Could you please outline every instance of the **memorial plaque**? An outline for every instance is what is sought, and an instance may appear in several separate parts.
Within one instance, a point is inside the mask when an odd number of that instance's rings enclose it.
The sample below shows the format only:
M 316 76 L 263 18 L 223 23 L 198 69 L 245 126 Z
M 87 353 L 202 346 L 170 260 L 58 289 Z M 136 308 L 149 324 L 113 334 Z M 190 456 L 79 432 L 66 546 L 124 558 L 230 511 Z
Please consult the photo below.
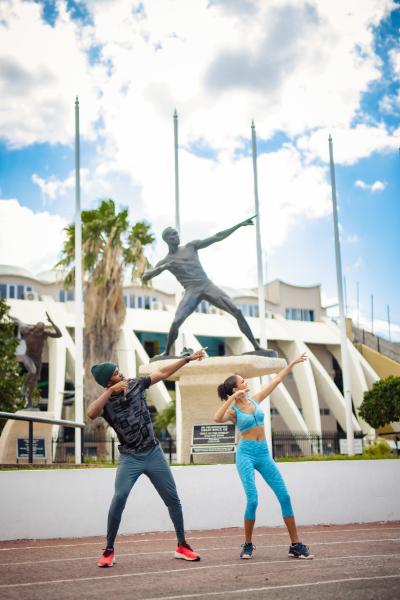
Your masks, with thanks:
M 32 444 L 33 454 L 33 458 L 42 459 L 46 459 L 46 449 L 45 438 L 34 438 Z M 17 459 L 29 459 L 29 438 L 17 438 Z
M 236 442 L 236 429 L 234 424 L 227 423 L 225 424 L 215 424 L 193 425 L 192 442 L 192 453 L 231 453 L 235 452 Z

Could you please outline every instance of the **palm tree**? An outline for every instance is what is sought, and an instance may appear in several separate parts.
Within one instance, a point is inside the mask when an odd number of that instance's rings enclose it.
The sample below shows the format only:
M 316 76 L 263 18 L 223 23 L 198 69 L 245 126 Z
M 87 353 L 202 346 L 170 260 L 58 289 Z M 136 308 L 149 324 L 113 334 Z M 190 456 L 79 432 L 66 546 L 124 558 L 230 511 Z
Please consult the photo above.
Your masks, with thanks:
M 131 226 L 128 220 L 128 208 L 117 212 L 113 199 L 102 201 L 97 209 L 82 211 L 81 215 L 82 225 L 82 267 L 84 283 L 84 314 L 85 324 L 84 347 L 84 365 L 85 375 L 84 394 L 86 406 L 98 396 L 98 387 L 90 373 L 90 366 L 96 362 L 109 361 L 117 361 L 117 346 L 120 328 L 124 321 L 126 310 L 123 295 L 123 282 L 125 269 L 130 268 L 132 281 L 140 279 L 149 263 L 144 253 L 144 248 L 155 240 L 150 230 L 150 225 L 143 221 Z M 66 227 L 67 237 L 62 248 L 62 257 L 56 266 L 65 270 L 64 284 L 67 289 L 74 284 L 75 230 L 74 223 Z

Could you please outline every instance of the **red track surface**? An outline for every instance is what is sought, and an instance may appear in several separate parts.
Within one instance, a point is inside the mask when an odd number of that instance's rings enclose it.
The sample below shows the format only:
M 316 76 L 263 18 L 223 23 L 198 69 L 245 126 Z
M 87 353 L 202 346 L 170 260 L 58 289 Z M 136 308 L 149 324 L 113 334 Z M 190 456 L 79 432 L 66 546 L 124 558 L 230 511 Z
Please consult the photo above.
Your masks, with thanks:
M 101 569 L 95 566 L 105 540 L 100 538 L 66 539 L 32 541 L 0 542 L 0 596 L 2 600 L 21 599 L 32 600 L 101 599 L 114 600 L 187 599 L 257 599 L 291 600 L 302 598 L 309 600 L 341 599 L 394 600 L 400 598 L 400 522 L 355 525 L 300 527 L 302 541 L 310 546 L 316 558 L 311 561 L 287 559 L 288 539 L 286 532 L 280 528 L 258 528 L 254 539 L 257 549 L 253 560 L 239 560 L 239 553 L 243 535 L 240 529 L 188 532 L 188 540 L 203 558 L 200 562 L 192 563 L 174 559 L 175 539 L 172 533 L 156 533 L 119 536 L 116 547 L 117 563 L 113 568 Z

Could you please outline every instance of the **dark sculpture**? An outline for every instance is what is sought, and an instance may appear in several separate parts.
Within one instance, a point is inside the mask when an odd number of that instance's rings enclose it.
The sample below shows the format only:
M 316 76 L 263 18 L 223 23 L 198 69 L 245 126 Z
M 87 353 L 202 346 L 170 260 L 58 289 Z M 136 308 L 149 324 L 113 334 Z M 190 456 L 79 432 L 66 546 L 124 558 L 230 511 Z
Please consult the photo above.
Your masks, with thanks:
M 46 315 L 53 329 L 51 329 L 42 322 L 38 322 L 34 325 L 29 325 L 22 323 L 19 319 L 12 317 L 18 327 L 20 335 L 26 344 L 26 352 L 22 357 L 22 361 L 27 371 L 26 383 L 23 392 L 27 402 L 27 410 L 33 410 L 37 409 L 33 405 L 32 395 L 35 388 L 40 377 L 42 364 L 42 354 L 45 341 L 48 337 L 54 338 L 58 338 L 62 336 L 60 329 L 56 326 L 46 311 Z
M 269 356 L 276 356 L 275 352 L 263 350 L 254 337 L 248 324 L 242 313 L 229 296 L 209 279 L 202 267 L 198 255 L 198 250 L 205 248 L 228 237 L 240 227 L 253 225 L 254 216 L 230 228 L 202 240 L 194 240 L 180 247 L 180 240 L 178 232 L 170 226 L 162 232 L 162 239 L 167 243 L 169 250 L 168 254 L 151 269 L 144 274 L 143 280 L 147 281 L 158 275 L 165 270 L 170 271 L 185 289 L 184 295 L 178 307 L 168 335 L 165 352 L 151 360 L 169 357 L 171 348 L 177 338 L 179 329 L 188 316 L 193 312 L 201 301 L 205 300 L 235 317 L 242 332 L 249 340 L 257 353 Z

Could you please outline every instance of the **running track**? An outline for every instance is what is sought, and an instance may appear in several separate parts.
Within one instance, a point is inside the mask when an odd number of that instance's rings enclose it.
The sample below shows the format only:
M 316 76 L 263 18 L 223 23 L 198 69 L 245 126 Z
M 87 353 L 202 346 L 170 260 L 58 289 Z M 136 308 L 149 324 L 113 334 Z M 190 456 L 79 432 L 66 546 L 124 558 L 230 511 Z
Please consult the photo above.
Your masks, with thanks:
M 99 569 L 96 565 L 103 542 L 103 538 L 93 538 L 0 542 L 0 599 L 5 600 L 75 600 L 79 599 L 180 600 L 233 600 L 237 599 L 290 600 L 301 598 L 308 600 L 390 600 L 400 598 L 400 522 L 355 525 L 300 527 L 301 539 L 310 546 L 316 558 L 312 561 L 300 561 L 287 558 L 288 541 L 286 532 L 280 528 L 258 528 L 254 540 L 257 547 L 254 559 L 245 561 L 238 558 L 242 536 L 241 529 L 232 529 L 189 532 L 188 539 L 194 548 L 201 553 L 202 562 L 192 563 L 174 559 L 173 554 L 175 547 L 174 537 L 170 532 L 119 536 L 117 540 L 117 563 L 112 569 Z

